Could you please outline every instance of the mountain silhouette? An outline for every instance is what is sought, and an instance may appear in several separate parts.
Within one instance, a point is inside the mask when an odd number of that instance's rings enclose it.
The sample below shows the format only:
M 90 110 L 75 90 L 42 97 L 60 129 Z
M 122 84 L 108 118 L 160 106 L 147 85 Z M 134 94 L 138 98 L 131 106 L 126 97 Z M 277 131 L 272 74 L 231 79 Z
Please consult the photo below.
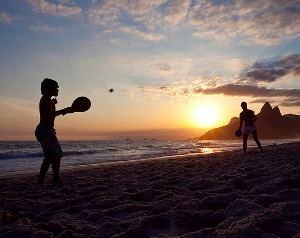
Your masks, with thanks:
M 257 115 L 257 120 L 255 123 L 258 133 L 258 139 L 289 139 L 300 138 L 300 115 L 289 114 L 283 115 L 281 113 L 279 107 L 271 107 L 270 103 L 266 102 L 261 109 L 261 110 Z M 228 125 L 213 129 L 210 130 L 200 137 L 195 138 L 197 139 L 204 140 L 228 140 L 237 139 L 234 133 L 239 127 L 239 117 L 233 117 L 230 121 Z

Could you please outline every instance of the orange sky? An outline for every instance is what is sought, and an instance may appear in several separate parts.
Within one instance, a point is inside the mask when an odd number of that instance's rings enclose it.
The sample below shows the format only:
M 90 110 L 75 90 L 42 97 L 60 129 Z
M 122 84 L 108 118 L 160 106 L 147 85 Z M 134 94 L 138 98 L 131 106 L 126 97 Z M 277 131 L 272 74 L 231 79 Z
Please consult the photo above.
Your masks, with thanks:
M 60 86 L 57 108 L 68 107 L 77 96 L 85 96 L 91 99 L 92 107 L 88 112 L 75 114 L 57 118 L 56 125 L 59 139 L 115 139 L 134 138 L 185 139 L 200 136 L 211 128 L 226 125 L 232 117 L 239 115 L 241 101 L 247 101 L 250 109 L 258 113 L 265 102 L 270 102 L 273 107 L 278 106 L 283 114 L 291 113 L 300 115 L 300 75 L 299 71 L 300 63 L 299 43 L 300 27 L 300 1 L 282 1 L 264 0 L 243 1 L 231 0 L 177 1 L 169 0 L 147 1 L 119 0 L 88 1 L 42 0 L 28 0 L 0 1 L 0 29 L 1 35 L 0 74 L 0 107 L 2 112 L 0 116 L 0 140 L 34 140 L 34 130 L 39 121 L 38 104 L 40 97 L 40 83 L 46 77 L 56 79 Z M 208 118 L 209 114 L 201 111 L 205 107 L 209 107 L 217 113 L 214 123 L 205 126 L 199 122 Z M 114 88 L 116 92 L 108 93 L 109 88 Z

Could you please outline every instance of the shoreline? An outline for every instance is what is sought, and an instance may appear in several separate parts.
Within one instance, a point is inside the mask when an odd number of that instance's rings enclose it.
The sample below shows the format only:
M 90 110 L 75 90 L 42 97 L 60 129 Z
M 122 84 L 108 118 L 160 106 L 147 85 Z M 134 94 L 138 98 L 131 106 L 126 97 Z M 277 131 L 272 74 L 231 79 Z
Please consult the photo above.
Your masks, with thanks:
M 46 178 L 47 185 L 43 186 L 36 184 L 37 174 L 18 177 L 0 178 L 0 237 L 25 237 L 29 236 L 42 237 L 112 237 L 116 238 L 137 237 L 181 237 L 186 238 L 205 237 L 264 237 L 268 238 L 283 237 L 300 237 L 300 200 L 300 142 L 283 144 L 263 147 L 265 152 L 261 154 L 257 148 L 250 148 L 246 155 L 239 151 L 206 154 L 199 156 L 186 156 L 128 162 L 112 165 L 90 167 L 77 170 L 62 170 L 63 185 L 51 186 L 51 171 Z
M 139 163 L 147 161 L 155 160 L 174 159 L 185 158 L 194 157 L 213 154 L 218 153 L 229 153 L 236 152 L 238 153 L 242 151 L 242 148 L 240 149 L 225 150 L 219 149 L 215 151 L 206 153 L 206 152 L 198 152 L 182 154 L 178 154 L 161 156 L 150 158 L 145 158 L 128 160 L 118 161 L 114 161 L 104 162 L 92 164 L 86 164 L 70 166 L 65 166 L 61 167 L 61 171 L 83 170 L 88 169 L 105 166 L 116 166 L 125 164 L 130 163 Z M 2 174 L 0 174 L 0 179 L 10 178 L 17 177 L 21 177 L 33 175 L 37 175 L 39 172 L 39 170 L 28 170 L 28 171 L 6 172 Z M 256 146 L 252 147 L 248 147 L 248 151 L 255 150 Z M 277 144 L 280 145 L 285 144 L 298 143 L 296 142 L 286 142 L 288 143 Z M 267 148 L 275 145 L 266 145 L 262 148 Z M 52 172 L 50 166 L 48 173 Z
M 96 163 L 92 161 L 81 163 L 75 160 L 78 158 L 74 158 L 75 163 L 72 162 L 73 158 L 68 155 L 69 151 L 65 151 L 66 155 L 63 157 L 61 166 L 62 170 L 79 169 L 86 167 L 94 167 L 103 164 L 110 164 L 136 161 L 142 160 L 157 159 L 162 159 L 170 156 L 174 157 L 189 156 L 189 154 L 192 156 L 196 156 L 204 154 L 215 153 L 219 153 L 228 152 L 236 150 L 238 151 L 242 146 L 240 140 L 233 140 L 234 147 L 233 145 L 227 142 L 221 146 L 219 146 L 213 142 L 204 142 L 209 147 L 204 147 L 200 146 L 200 148 L 195 148 L 195 151 L 191 152 L 183 151 L 179 151 L 172 153 L 163 153 L 159 155 L 146 156 L 142 154 L 139 158 L 130 158 L 122 157 L 117 155 L 118 158 L 114 158 L 114 156 L 110 158 L 109 154 L 101 155 L 100 153 Z M 26 157 L 20 157 L 24 164 L 24 170 L 21 170 L 23 164 L 18 164 L 18 159 L 8 160 L 1 158 L 1 167 L 0 178 L 19 176 L 22 176 L 28 174 L 34 174 L 39 173 L 40 165 L 41 162 L 36 161 L 33 156 L 33 158 L 29 157 L 27 164 L 29 165 L 28 169 L 26 163 Z M 292 139 L 287 141 L 278 140 L 272 141 L 262 141 L 262 146 L 267 147 L 276 144 L 281 144 L 292 143 L 296 140 Z M 250 140 L 248 144 L 249 149 L 257 147 L 254 141 Z M 76 145 L 74 145 L 75 150 L 73 152 L 71 149 L 71 154 L 76 154 Z M 238 145 L 240 145 L 238 148 L 236 142 L 239 141 Z M 88 156 L 86 160 L 91 160 Z M 80 141 L 76 141 L 77 144 Z M 38 158 L 42 160 L 42 157 Z M 297 143 L 300 139 L 296 141 Z M 7 163 L 7 170 L 6 168 Z
M 110 162 L 106 162 L 91 164 L 87 164 L 71 166 L 67 166 L 61 167 L 60 171 L 72 171 L 87 170 L 95 168 L 111 166 L 119 166 L 123 165 L 141 163 L 154 161 L 158 160 L 175 159 L 186 158 L 202 156 L 203 155 L 219 153 L 234 152 L 232 151 L 216 151 L 218 152 L 206 153 L 194 153 L 180 154 L 163 156 L 150 158 L 146 158 L 130 160 L 118 161 Z M 5 173 L 2 175 L 0 175 L 0 180 L 2 179 L 27 176 L 38 175 L 39 171 L 35 170 L 36 171 L 27 171 L 11 172 Z M 48 173 L 50 172 L 51 174 L 51 168 L 50 166 Z

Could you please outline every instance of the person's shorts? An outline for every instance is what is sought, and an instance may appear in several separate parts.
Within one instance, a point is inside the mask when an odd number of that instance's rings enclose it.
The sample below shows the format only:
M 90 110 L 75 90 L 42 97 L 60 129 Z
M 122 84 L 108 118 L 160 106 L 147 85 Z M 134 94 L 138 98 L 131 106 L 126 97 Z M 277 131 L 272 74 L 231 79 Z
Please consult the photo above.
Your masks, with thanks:
M 53 158 L 60 158 L 63 156 L 61 147 L 57 138 L 56 135 L 55 129 L 49 124 L 45 123 L 40 123 L 36 128 L 35 133 L 36 139 L 40 142 L 43 149 L 45 160 L 51 163 Z
M 253 125 L 250 125 L 244 126 L 244 130 L 243 133 L 246 134 L 251 134 L 255 129 L 256 131 L 256 127 L 254 123 Z

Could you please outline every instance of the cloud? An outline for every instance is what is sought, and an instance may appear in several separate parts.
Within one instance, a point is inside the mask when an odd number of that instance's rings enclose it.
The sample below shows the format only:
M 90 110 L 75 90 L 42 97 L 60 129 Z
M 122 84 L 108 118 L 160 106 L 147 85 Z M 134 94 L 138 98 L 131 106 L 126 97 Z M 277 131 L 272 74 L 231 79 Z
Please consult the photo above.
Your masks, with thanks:
M 115 1 L 105 0 L 98 4 L 94 4 L 92 8 L 88 12 L 88 16 L 91 22 L 96 25 L 109 26 L 118 26 L 120 25 L 128 27 L 133 27 L 138 25 L 143 26 L 147 30 L 152 30 L 157 27 L 161 25 L 161 21 L 163 17 L 163 13 L 158 8 L 168 0 L 155 0 L 151 1 L 135 0 L 117 0 Z
M 178 24 L 183 21 L 184 21 L 187 16 L 189 12 L 189 8 L 191 4 L 191 1 L 189 0 L 185 1 L 179 0 L 172 0 L 166 9 L 167 14 L 166 15 L 164 19 L 169 23 L 172 24 Z
M 29 116 L 33 117 L 37 117 L 38 115 L 38 110 L 36 106 L 36 102 L 35 102 L 31 100 L 20 98 L 16 98 L 10 97 L 0 96 L 0 105 L 6 113 L 1 116 L 4 118 L 26 118 Z
M 164 12 L 162 11 L 163 5 L 168 5 L 169 0 L 154 0 L 150 1 L 138 0 L 127 0 L 123 1 L 115 1 L 118 2 L 118 7 L 122 7 L 120 8 L 126 12 L 125 16 L 136 24 L 142 24 L 143 27 L 147 30 L 151 30 L 158 29 L 162 27 L 163 27 L 164 22 L 163 17 L 164 19 Z M 127 20 L 126 17 L 125 20 Z
M 198 88 L 193 90 L 193 93 L 200 93 L 206 95 L 221 95 L 229 96 L 260 97 L 291 97 L 300 98 L 300 89 L 281 89 L 269 88 L 261 86 L 261 87 L 254 85 L 244 85 L 230 84 L 226 84 L 228 85 L 223 85 L 218 87 L 212 88 L 205 88 L 207 89 Z
M 134 35 L 144 40 L 157 42 L 165 39 L 165 36 L 164 36 L 160 34 L 153 34 L 144 32 L 139 30 L 135 27 L 123 27 L 119 29 L 122 31 L 122 32 Z
M 226 60 L 226 62 L 225 66 L 227 71 L 231 70 L 229 71 L 239 72 L 245 68 L 246 68 L 247 65 L 243 60 L 239 59 L 228 59 L 230 60 Z
M 230 3 L 226 3 L 215 5 L 210 1 L 202 1 L 198 0 L 192 9 L 190 15 L 190 24 L 194 26 L 195 28 L 194 36 L 200 38 L 225 39 L 233 39 L 239 36 L 242 43 L 247 44 L 256 43 L 254 44 L 271 45 L 278 44 L 283 41 L 288 40 L 295 39 L 300 36 L 300 2 L 291 0 L 282 1 L 278 0 L 268 0 L 262 1 L 256 0 L 252 1 L 244 0 L 235 0 Z
M 281 101 L 281 105 L 288 106 L 297 106 L 300 102 L 300 89 L 296 89 L 268 88 L 267 87 L 254 85 L 228 84 L 217 86 L 212 86 L 217 84 L 212 84 L 211 87 L 200 87 L 196 85 L 180 86 L 156 86 L 150 85 L 141 87 L 141 90 L 144 91 L 145 95 L 150 98 L 156 98 L 166 96 L 173 98 L 176 97 L 176 101 L 183 97 L 187 97 L 188 99 L 193 100 L 197 95 L 210 96 L 221 95 L 229 97 L 241 97 L 260 98 L 254 100 L 262 100 L 262 98 L 268 98 L 267 102 L 268 101 L 277 99 Z M 207 84 L 209 86 L 208 82 L 211 80 L 208 80 Z
M 95 7 L 94 7 L 88 11 L 88 16 L 91 22 L 95 25 L 111 26 L 117 24 L 115 23 L 119 20 L 120 10 L 119 8 L 115 6 L 114 1 L 106 1 L 105 3 L 99 6 Z
M 120 57 L 120 56 L 113 60 L 114 63 L 120 65 L 136 75 L 137 75 L 139 85 L 143 84 L 143 82 L 151 80 L 152 84 L 155 84 L 155 82 L 166 84 L 174 83 L 175 81 L 180 82 L 187 77 L 187 75 L 190 70 L 192 62 L 192 59 L 181 53 L 163 53 L 159 54 L 148 55 L 146 58 L 144 55 L 133 55 L 129 58 L 125 55 L 124 57 Z
M 164 73 L 171 73 L 172 72 L 172 68 L 168 66 L 162 65 L 157 67 L 159 68 L 159 70 Z
M 277 100 L 273 100 L 267 97 L 263 98 L 262 98 L 251 101 L 248 103 L 257 103 L 264 104 L 265 102 L 274 103 L 275 103 L 280 106 L 289 107 L 299 107 L 300 105 L 300 99 L 298 98 L 292 98 L 294 97 L 289 98 L 285 98 Z
M 163 86 L 142 86 L 141 89 L 147 91 L 160 90 L 164 91 L 165 90 L 169 90 L 175 87 Z
M 300 76 L 300 55 L 298 54 L 293 54 L 295 55 L 290 55 L 285 57 L 281 60 L 270 62 L 261 63 L 257 62 L 252 65 L 250 70 L 245 74 L 245 78 L 241 79 L 241 81 L 254 82 L 252 83 L 263 82 L 270 83 L 275 81 L 285 76 L 289 75 L 296 76 Z
M 148 86 L 143 86 L 139 88 L 145 93 L 146 97 L 150 98 L 151 99 L 155 99 L 159 96 L 169 96 L 174 95 L 174 93 L 177 89 L 176 87 L 170 86 L 156 86 L 146 85 Z
M 59 3 L 63 4 L 67 4 L 71 1 L 67 0 L 58 0 Z
M 239 23 L 239 31 L 249 43 L 254 43 L 266 45 L 276 45 L 283 41 L 288 40 L 295 39 L 300 36 L 300 2 L 291 0 L 282 1 L 278 0 L 256 1 L 252 1 L 242 0 L 237 6 L 237 14 L 239 18 L 238 25 Z
M 295 76 L 300 76 L 300 55 L 298 54 L 294 54 L 286 57 L 284 59 L 277 62 L 275 62 L 275 66 L 280 67 L 282 67 L 286 69 L 287 71 Z
M 282 42 L 295 39 L 300 36 L 300 2 L 291 0 L 282 1 L 280 0 L 234 0 L 215 4 L 215 1 L 207 0 L 184 1 L 178 0 L 154 0 L 150 1 L 136 0 L 106 0 L 98 2 L 93 1 L 92 7 L 87 12 L 88 18 L 93 24 L 102 26 L 129 29 L 140 28 L 136 34 L 147 39 L 152 37 L 148 32 L 156 32 L 156 36 L 166 35 L 168 33 L 178 29 L 178 27 L 183 25 L 191 30 L 191 35 L 197 38 L 220 40 L 237 40 L 243 44 L 277 45 Z
M 260 68 L 262 69 L 258 69 L 248 72 L 246 75 L 246 77 L 253 81 L 268 82 L 268 83 L 273 82 L 277 79 L 286 75 L 287 74 L 286 70 L 282 69 L 276 70 L 272 69 Z
M 158 85 L 145 85 L 140 88 L 146 97 L 153 98 L 169 97 L 173 101 L 181 101 L 190 102 L 195 101 L 198 95 L 209 96 L 215 96 L 222 95 L 228 97 L 241 97 L 264 98 L 268 98 L 268 100 L 280 100 L 283 105 L 288 106 L 297 105 L 300 99 L 300 89 L 296 88 L 271 88 L 266 86 L 266 83 L 271 83 L 284 77 L 288 76 L 297 82 L 297 78 L 300 74 L 300 54 L 292 54 L 277 60 L 272 60 L 261 62 L 256 62 L 251 65 L 245 63 L 237 59 L 227 61 L 229 67 L 236 66 L 235 69 L 244 73 L 234 79 L 223 77 L 206 77 L 199 75 L 190 76 L 190 71 L 184 73 L 180 70 L 188 67 L 180 67 L 171 61 L 166 64 L 160 63 L 158 65 L 156 60 L 152 65 L 159 69 L 164 80 L 160 80 Z M 171 58 L 182 58 L 180 57 L 168 57 Z M 187 68 L 193 68 L 191 66 Z
M 71 7 L 65 6 L 61 4 L 55 5 L 57 4 L 50 3 L 44 0 L 28 0 L 29 4 L 33 7 L 34 11 L 39 12 L 45 14 L 49 14 L 54 16 L 65 17 L 82 17 L 82 12 L 81 8 L 77 7 Z
M 234 97 L 235 96 L 247 97 L 258 98 L 268 98 L 267 102 L 272 98 L 280 98 L 280 105 L 288 107 L 296 106 L 300 106 L 300 89 L 281 89 L 261 87 L 252 85 L 245 85 L 227 84 L 219 87 L 203 89 L 202 88 L 194 89 L 193 92 L 194 93 L 206 95 L 221 95 Z
M 39 25 L 35 26 L 30 26 L 30 30 L 31 29 L 35 31 L 39 31 L 50 32 L 61 32 L 59 33 L 63 32 L 63 29 L 61 28 L 55 29 L 57 28 L 52 28 L 46 25 Z
M 282 101 L 281 101 L 280 105 L 282 106 L 289 107 L 299 107 L 300 105 L 300 99 L 298 98 L 288 98 L 286 99 Z
M 4 12 L 0 12 L 0 22 L 3 22 L 9 24 L 12 22 L 12 17 L 8 15 L 8 14 Z
M 138 0 L 140 1 L 132 0 L 117 0 L 115 1 L 105 0 L 100 3 L 94 2 L 93 6 L 87 13 L 89 20 L 95 25 L 99 25 L 105 27 L 104 32 L 106 28 L 107 29 L 114 29 L 113 33 L 119 32 L 131 35 L 140 39 L 151 42 L 158 42 L 162 41 L 166 39 L 165 35 L 161 33 L 161 30 L 164 26 L 164 14 L 159 8 L 164 4 L 166 4 L 167 0 L 156 0 L 148 1 Z
M 235 9 L 235 4 L 227 5 L 222 4 L 218 5 L 213 5 L 212 1 L 196 1 L 195 5 L 192 9 L 190 15 L 189 23 L 194 27 L 195 31 L 193 34 L 194 37 L 201 38 L 218 39 L 222 39 L 236 36 L 237 28 L 237 18 L 235 14 L 234 15 Z
M 273 100 L 268 99 L 270 98 L 258 98 L 260 99 L 256 99 L 252 101 L 249 101 L 249 103 L 255 103 L 264 104 L 266 102 L 272 103 L 277 101 Z

